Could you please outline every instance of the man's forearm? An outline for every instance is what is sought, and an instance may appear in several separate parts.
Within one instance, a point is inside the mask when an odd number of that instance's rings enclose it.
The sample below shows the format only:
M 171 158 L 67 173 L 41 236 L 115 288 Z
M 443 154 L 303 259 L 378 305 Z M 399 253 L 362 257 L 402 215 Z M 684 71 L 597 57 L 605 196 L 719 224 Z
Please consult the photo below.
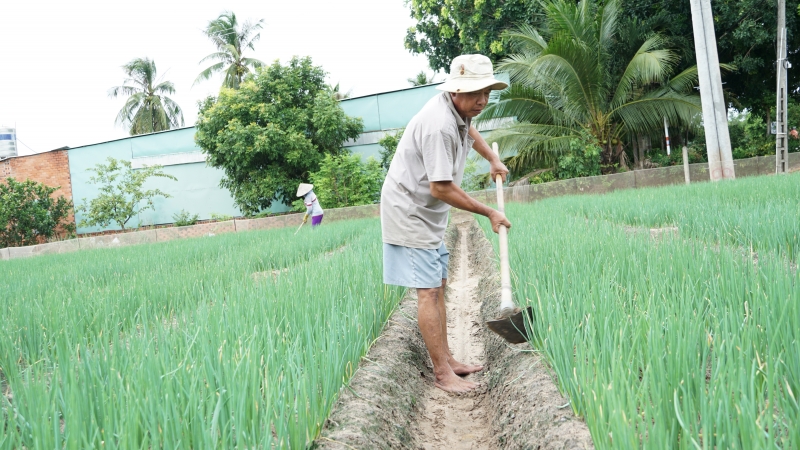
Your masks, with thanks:
M 488 217 L 495 210 L 479 202 L 471 197 L 457 185 L 451 181 L 443 181 L 441 182 L 431 182 L 431 194 L 436 198 L 454 207 L 470 212 L 482 215 Z

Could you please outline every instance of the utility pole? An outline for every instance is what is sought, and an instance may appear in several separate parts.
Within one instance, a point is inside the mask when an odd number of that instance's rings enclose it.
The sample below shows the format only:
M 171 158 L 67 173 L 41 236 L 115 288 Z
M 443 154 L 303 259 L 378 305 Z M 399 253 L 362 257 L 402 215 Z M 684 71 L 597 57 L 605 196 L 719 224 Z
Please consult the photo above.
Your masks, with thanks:
M 691 0 L 691 10 L 698 71 L 709 168 L 711 182 L 723 179 L 734 179 L 735 175 L 727 119 L 727 109 L 723 97 L 718 55 L 710 0 Z
M 785 0 L 778 0 L 777 51 L 777 60 L 776 65 L 777 81 L 776 129 L 776 174 L 788 173 L 788 148 L 787 135 L 788 131 L 787 122 L 787 107 L 788 99 L 787 90 L 788 86 L 787 75 L 787 69 L 791 66 L 787 59 L 787 50 L 785 20 Z

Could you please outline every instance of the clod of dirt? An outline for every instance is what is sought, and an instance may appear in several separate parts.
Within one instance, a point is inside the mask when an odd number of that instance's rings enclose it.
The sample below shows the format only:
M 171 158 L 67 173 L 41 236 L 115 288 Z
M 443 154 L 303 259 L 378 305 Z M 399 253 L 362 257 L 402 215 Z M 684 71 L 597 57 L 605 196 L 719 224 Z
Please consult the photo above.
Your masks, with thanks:
M 260 281 L 271 278 L 274 282 L 281 273 L 288 273 L 289 268 L 284 268 L 282 269 L 277 269 L 268 271 L 258 272 L 251 273 L 251 277 L 255 283 Z
M 632 235 L 643 233 L 649 233 L 650 237 L 656 242 L 668 236 L 672 236 L 677 237 L 679 234 L 679 228 L 675 226 L 664 227 L 656 228 L 647 228 L 641 227 L 625 226 L 624 229 L 627 234 Z

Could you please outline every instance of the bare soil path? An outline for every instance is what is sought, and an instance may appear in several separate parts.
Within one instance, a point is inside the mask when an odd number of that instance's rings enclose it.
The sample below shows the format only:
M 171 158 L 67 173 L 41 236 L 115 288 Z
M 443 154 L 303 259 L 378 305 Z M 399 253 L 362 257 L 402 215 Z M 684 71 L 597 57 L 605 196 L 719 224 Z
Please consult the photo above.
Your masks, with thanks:
M 318 450 L 403 449 L 407 450 L 438 449 L 554 450 L 593 448 L 590 434 L 584 422 L 573 414 L 568 401 L 557 389 L 553 372 L 539 353 L 532 351 L 529 344 L 510 345 L 486 329 L 483 322 L 495 318 L 500 298 L 500 285 L 496 257 L 491 244 L 472 215 L 454 210 L 446 237 L 447 246 L 451 253 L 446 302 L 448 310 L 448 339 L 454 356 L 461 362 L 483 364 L 484 371 L 467 377 L 480 384 L 479 389 L 467 394 L 449 394 L 434 387 L 432 365 L 416 322 L 417 308 L 415 290 L 410 289 L 359 366 L 355 374 L 340 391 L 340 395 L 312 448 Z
M 476 392 L 462 395 L 449 394 L 429 384 L 424 393 L 417 419 L 419 430 L 417 438 L 420 447 L 427 450 L 442 449 L 466 450 L 495 448 L 491 434 L 491 417 L 487 410 L 486 381 L 483 374 L 477 373 L 465 378 L 483 384 Z M 468 216 L 453 216 L 458 231 L 455 248 L 451 248 L 450 268 L 446 298 L 448 321 L 448 339 L 454 358 L 468 364 L 486 364 L 480 330 L 482 322 L 480 315 L 480 301 L 477 295 L 479 277 L 469 265 Z

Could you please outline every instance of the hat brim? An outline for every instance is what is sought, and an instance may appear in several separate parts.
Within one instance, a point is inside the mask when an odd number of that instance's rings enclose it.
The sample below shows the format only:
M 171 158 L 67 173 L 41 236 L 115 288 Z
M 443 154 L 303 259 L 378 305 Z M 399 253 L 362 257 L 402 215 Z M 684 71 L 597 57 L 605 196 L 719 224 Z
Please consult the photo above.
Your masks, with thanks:
M 437 86 L 436 89 L 453 93 L 465 93 L 479 91 L 489 87 L 493 90 L 502 90 L 507 88 L 509 84 L 494 78 L 487 78 L 470 80 L 461 78 L 462 79 L 449 80 L 440 85 Z
M 305 195 L 312 190 L 313 190 L 313 184 L 303 184 L 305 185 L 299 187 L 296 196 L 300 197 Z

